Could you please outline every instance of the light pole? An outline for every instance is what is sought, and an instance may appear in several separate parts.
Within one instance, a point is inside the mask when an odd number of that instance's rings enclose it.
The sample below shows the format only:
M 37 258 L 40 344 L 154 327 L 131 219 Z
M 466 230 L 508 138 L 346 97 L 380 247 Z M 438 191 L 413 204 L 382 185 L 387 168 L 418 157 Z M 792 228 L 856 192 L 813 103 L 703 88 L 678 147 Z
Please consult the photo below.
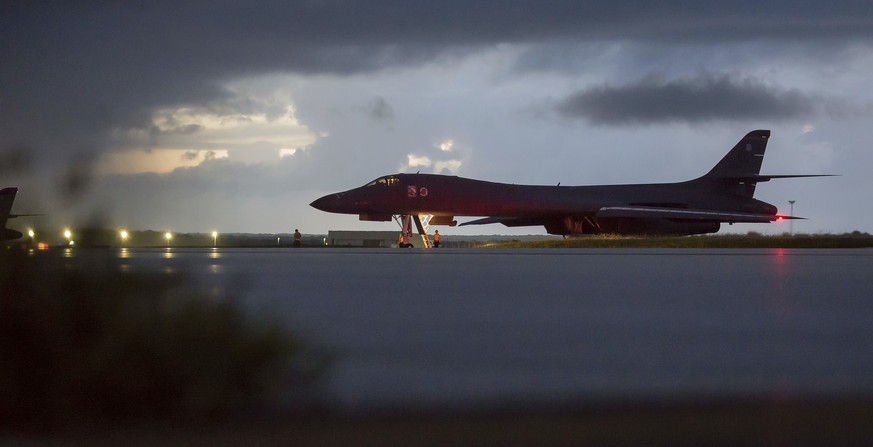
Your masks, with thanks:
M 121 243 L 121 248 L 124 248 L 124 244 L 129 235 L 127 231 L 124 229 L 123 229 L 119 231 L 119 235 Z
M 213 242 L 213 247 L 215 248 L 217 245 L 217 238 L 218 234 L 217 231 L 212 231 L 211 236 L 212 234 Z
M 168 248 L 170 247 L 170 243 L 173 236 L 170 232 L 166 232 L 164 236 L 167 242 L 167 246 Z
M 68 246 L 73 245 L 72 234 L 71 230 L 68 228 L 66 228 L 63 233 L 64 237 L 68 240 Z
M 791 220 L 790 218 L 789 226 L 790 234 L 793 235 L 793 220 L 794 215 L 793 212 L 793 208 L 795 201 L 796 200 L 789 200 L 790 208 L 790 214 Z

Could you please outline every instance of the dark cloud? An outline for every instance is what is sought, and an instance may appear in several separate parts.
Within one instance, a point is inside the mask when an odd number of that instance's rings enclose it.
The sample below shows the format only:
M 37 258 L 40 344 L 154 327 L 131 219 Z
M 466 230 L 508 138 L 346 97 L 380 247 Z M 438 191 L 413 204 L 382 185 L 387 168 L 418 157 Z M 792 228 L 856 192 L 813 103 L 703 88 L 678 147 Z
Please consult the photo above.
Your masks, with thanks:
M 760 120 L 777 121 L 807 117 L 816 113 L 819 101 L 797 90 L 786 90 L 771 86 L 752 78 L 737 78 L 725 75 L 706 74 L 693 78 L 663 81 L 653 77 L 646 78 L 637 83 L 622 86 L 600 85 L 575 93 L 558 104 L 557 111 L 565 117 L 585 119 L 594 124 L 617 125 L 688 122 Z
M 175 129 L 175 132 L 182 134 L 188 135 L 193 134 L 203 129 L 203 125 L 193 124 L 184 125 L 179 127 Z
M 873 38 L 873 4 L 866 0 L 831 3 L 812 1 L 736 2 L 714 1 L 690 2 L 530 0 L 499 2 L 378 0 L 363 2 L 350 0 L 304 1 L 255 0 L 246 2 L 169 0 L 144 2 L 85 1 L 3 2 L 0 8 L 0 133 L 5 141 L 34 145 L 53 152 L 69 150 L 71 141 L 78 147 L 104 148 L 105 131 L 121 127 L 148 127 L 152 109 L 187 104 L 205 105 L 229 95 L 221 86 L 226 81 L 248 75 L 276 72 L 351 74 L 425 62 L 441 55 L 462 53 L 501 43 L 533 43 L 568 41 L 651 40 L 709 42 L 799 39 L 805 41 L 859 42 Z
M 392 119 L 394 115 L 393 108 L 382 96 L 377 97 L 368 104 L 366 108 L 368 115 L 372 118 L 379 121 L 388 121 Z
M 0 148 L 0 175 L 8 175 L 28 170 L 31 168 L 32 162 L 31 149 L 23 146 L 12 146 L 10 147 Z
M 182 154 L 181 159 L 185 161 L 191 161 L 197 159 L 199 155 L 199 151 L 186 151 Z
M 77 155 L 72 162 L 68 162 L 65 167 L 63 174 L 60 178 L 57 186 L 62 195 L 67 199 L 80 199 L 91 185 L 94 179 L 93 164 L 93 160 L 90 160 L 81 155 Z

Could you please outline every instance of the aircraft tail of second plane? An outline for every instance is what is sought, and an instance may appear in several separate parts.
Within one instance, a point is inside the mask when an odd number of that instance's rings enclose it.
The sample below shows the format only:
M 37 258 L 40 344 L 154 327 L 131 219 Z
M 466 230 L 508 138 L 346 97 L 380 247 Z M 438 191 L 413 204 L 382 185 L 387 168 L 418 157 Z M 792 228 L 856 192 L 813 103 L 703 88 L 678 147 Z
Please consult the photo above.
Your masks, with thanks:
M 11 215 L 11 211 L 18 189 L 14 187 L 7 187 L 0 190 L 0 228 L 5 228 L 7 220 Z
M 18 189 L 14 187 L 7 187 L 0 190 L 0 241 L 17 239 L 22 237 L 22 233 L 6 228 L 7 220 L 11 217 L 17 217 L 17 215 L 10 214 Z

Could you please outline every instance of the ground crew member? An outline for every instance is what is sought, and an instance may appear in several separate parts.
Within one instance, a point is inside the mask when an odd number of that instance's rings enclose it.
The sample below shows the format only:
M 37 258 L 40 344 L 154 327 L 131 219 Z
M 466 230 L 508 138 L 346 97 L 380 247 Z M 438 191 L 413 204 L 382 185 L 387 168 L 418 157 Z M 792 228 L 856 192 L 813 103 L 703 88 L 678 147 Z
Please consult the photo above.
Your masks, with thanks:
M 295 229 L 293 247 L 297 248 L 301 246 L 301 242 L 302 236 L 298 229 Z
M 433 238 L 433 244 L 434 248 L 439 248 L 440 246 L 440 235 L 438 231 L 439 230 L 435 230 Z

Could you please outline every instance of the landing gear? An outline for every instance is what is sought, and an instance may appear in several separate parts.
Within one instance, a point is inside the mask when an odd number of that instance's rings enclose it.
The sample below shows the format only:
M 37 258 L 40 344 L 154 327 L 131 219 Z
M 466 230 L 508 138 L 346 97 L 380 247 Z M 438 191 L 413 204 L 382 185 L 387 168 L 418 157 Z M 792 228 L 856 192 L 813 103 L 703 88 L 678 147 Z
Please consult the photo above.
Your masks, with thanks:
M 430 240 L 427 235 L 428 224 L 433 216 L 429 215 L 401 215 L 393 217 L 397 221 L 401 228 L 401 233 L 397 243 L 400 248 L 410 248 L 414 247 L 410 240 L 412 232 L 412 223 L 414 222 L 419 235 L 422 239 L 423 247 L 428 248 L 432 247 Z

